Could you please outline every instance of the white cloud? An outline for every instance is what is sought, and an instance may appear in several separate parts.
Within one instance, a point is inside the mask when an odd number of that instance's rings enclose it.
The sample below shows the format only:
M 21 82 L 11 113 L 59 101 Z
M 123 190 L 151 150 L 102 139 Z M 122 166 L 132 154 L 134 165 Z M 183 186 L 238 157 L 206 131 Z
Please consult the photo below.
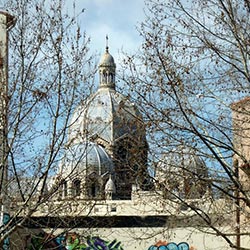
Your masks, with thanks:
M 144 2 L 143 0 L 125 0 L 85 0 L 83 1 L 79 1 L 77 8 L 80 9 L 85 8 L 86 10 L 81 21 L 81 26 L 87 33 L 91 38 L 91 46 L 93 51 L 103 52 L 105 48 L 105 38 L 107 33 L 109 36 L 109 43 L 110 51 L 115 58 L 119 50 L 123 49 L 127 51 L 134 51 L 140 44 L 140 38 L 137 32 L 135 27 L 139 22 L 143 20 L 144 16 L 143 12 Z

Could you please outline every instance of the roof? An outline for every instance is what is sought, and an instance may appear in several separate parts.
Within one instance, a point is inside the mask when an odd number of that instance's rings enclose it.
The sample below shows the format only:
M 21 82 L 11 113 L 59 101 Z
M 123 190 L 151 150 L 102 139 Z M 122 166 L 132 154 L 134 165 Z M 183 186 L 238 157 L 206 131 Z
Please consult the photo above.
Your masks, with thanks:
M 105 52 L 101 58 L 99 65 L 99 67 L 114 67 L 114 68 L 116 67 L 115 62 L 113 57 L 109 52 L 108 47 L 106 47 L 106 51 Z
M 127 134 L 138 136 L 143 136 L 145 132 L 144 129 L 142 119 L 139 111 L 133 103 L 129 101 L 126 97 L 112 89 L 108 88 L 100 88 L 97 92 L 88 99 L 86 105 L 82 105 L 78 107 L 74 114 L 72 118 L 72 127 L 70 128 L 69 135 L 70 140 L 81 140 L 85 137 L 89 138 L 97 136 L 107 142 L 111 143 L 115 140 Z
M 85 141 L 81 143 L 72 144 L 67 150 L 60 167 L 61 171 L 64 176 L 76 176 L 80 174 L 84 176 L 93 174 L 93 173 L 100 176 L 104 174 L 113 174 L 114 168 L 112 160 L 107 153 L 103 147 L 92 142 Z

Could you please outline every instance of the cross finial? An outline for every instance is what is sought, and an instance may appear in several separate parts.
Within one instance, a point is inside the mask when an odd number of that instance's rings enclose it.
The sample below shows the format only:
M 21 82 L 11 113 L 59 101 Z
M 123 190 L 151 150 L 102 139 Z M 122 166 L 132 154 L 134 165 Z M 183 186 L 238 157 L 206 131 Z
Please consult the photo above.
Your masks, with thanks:
M 106 51 L 108 54 L 108 48 L 109 50 L 108 43 L 108 35 L 106 35 Z

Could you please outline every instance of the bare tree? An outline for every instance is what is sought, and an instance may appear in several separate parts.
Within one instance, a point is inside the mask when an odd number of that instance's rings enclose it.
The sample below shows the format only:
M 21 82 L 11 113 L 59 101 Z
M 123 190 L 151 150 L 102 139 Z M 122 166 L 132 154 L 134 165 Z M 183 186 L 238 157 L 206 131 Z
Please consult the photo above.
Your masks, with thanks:
M 144 40 L 141 51 L 132 56 L 128 55 L 124 63 L 124 69 L 122 77 L 132 88 L 128 95 L 136 99 L 144 109 L 144 116 L 147 122 L 152 163 L 158 162 L 155 169 L 156 175 L 155 180 L 163 190 L 171 193 L 170 198 L 176 200 L 192 209 L 215 234 L 223 238 L 232 248 L 243 249 L 250 249 L 245 245 L 240 246 L 240 237 L 249 234 L 248 230 L 238 228 L 244 223 L 242 217 L 248 217 L 249 211 L 249 195 L 245 183 L 249 182 L 249 175 L 241 171 L 242 166 L 248 164 L 249 158 L 249 136 L 247 132 L 249 119 L 249 109 L 244 106 L 247 102 L 232 104 L 248 95 L 250 78 L 249 71 L 249 19 L 250 15 L 247 1 L 220 0 L 204 1 L 189 1 L 175 0 L 171 1 L 147 0 L 145 9 L 146 19 L 138 29 Z M 207 201 L 214 205 L 220 196 L 234 204 L 229 210 L 225 208 L 224 219 L 233 213 L 233 220 L 225 220 L 224 224 L 231 227 L 231 232 L 227 233 L 208 211 L 195 206 L 189 203 L 191 185 L 187 184 L 190 179 L 195 180 L 199 179 L 203 185 L 207 185 L 210 195 Z M 201 174 L 186 158 L 185 154 L 193 157 L 197 157 L 204 161 L 208 169 L 208 174 Z M 171 180 L 160 183 L 157 174 L 164 170 L 169 177 L 174 176 Z M 181 177 L 184 182 L 182 187 L 175 186 Z M 232 123 L 232 109 L 235 114 L 234 127 Z M 182 194 L 174 192 L 177 188 L 182 189 Z M 239 206 L 244 207 L 243 211 L 239 212 Z M 238 133 L 243 129 L 247 133 Z M 205 194 L 200 193 L 200 198 Z M 238 139 L 244 137 L 244 141 Z M 183 148 L 189 148 L 183 152 Z
M 1 241 L 23 223 L 58 190 L 58 186 L 54 186 L 48 194 L 46 187 L 51 174 L 55 174 L 55 168 L 62 157 L 68 130 L 71 126 L 70 117 L 74 108 L 82 102 L 91 91 L 95 69 L 94 57 L 90 55 L 88 46 L 90 41 L 77 22 L 79 15 L 83 14 L 84 10 L 76 10 L 74 1 L 67 7 L 63 1 L 17 0 L 19 1 L 6 1 L 4 7 L 15 18 L 16 24 L 9 33 L 9 83 L 7 96 L 3 97 L 8 101 L 8 143 L 7 150 L 8 172 L 7 193 L 5 202 L 7 210 L 21 202 L 22 206 L 15 207 L 15 212 L 7 224 L 2 226 L 0 231 Z M 17 219 L 22 213 L 22 220 Z
M 202 223 L 212 230 L 206 233 L 220 235 L 232 248 L 249 249 L 240 245 L 240 236 L 249 235 L 247 230 L 238 228 L 249 214 L 249 201 L 248 191 L 240 176 L 242 166 L 248 166 L 248 150 L 242 149 L 249 146 L 247 140 L 239 140 L 243 137 L 248 138 L 248 133 L 241 133 L 239 127 L 248 122 L 249 109 L 243 108 L 241 103 L 230 104 L 246 96 L 249 89 L 249 10 L 247 1 L 193 1 L 172 0 L 174 1 L 147 0 L 146 20 L 139 29 L 144 41 L 141 51 L 125 60 L 124 80 L 132 87 L 128 95 L 138 101 L 143 110 L 148 132 L 152 163 L 155 167 L 155 184 L 168 200 L 183 205 L 182 209 L 191 209 Z M 61 1 L 36 0 L 7 1 L 5 7 L 16 19 L 16 23 L 10 34 L 9 80 L 8 105 L 8 200 L 9 207 L 20 204 L 14 208 L 15 213 L 7 224 L 1 228 L 1 240 L 5 238 L 19 226 L 24 224 L 38 210 L 43 211 L 51 205 L 47 201 L 56 194 L 63 180 L 59 179 L 59 184 L 47 191 L 46 184 L 63 156 L 67 133 L 71 125 L 70 116 L 73 110 L 91 91 L 91 85 L 86 84 L 93 78 L 92 57 L 88 55 L 88 46 L 89 40 L 79 28 L 73 2 L 73 17 L 67 14 Z M 221 197 L 230 203 L 222 214 L 218 201 Z M 56 203 L 48 213 L 55 214 L 63 209 L 61 204 L 56 208 Z M 235 113 L 234 127 L 231 119 L 231 108 Z M 94 203 L 84 202 L 90 212 Z M 204 207 L 203 202 L 211 205 L 211 210 Z M 224 226 L 231 227 L 229 232 L 222 227 L 222 221 Z M 233 141 L 233 135 L 239 136 L 237 140 Z M 248 176 L 244 175 L 245 182 L 249 181 Z M 239 206 L 245 207 L 240 213 Z M 201 199 L 201 202 L 192 202 Z

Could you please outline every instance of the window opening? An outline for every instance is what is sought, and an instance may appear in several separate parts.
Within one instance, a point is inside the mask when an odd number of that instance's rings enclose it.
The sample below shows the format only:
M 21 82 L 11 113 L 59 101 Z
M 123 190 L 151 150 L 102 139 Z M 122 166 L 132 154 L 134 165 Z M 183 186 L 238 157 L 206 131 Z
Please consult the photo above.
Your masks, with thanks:
M 65 197 L 69 196 L 68 195 L 67 182 L 65 181 L 64 180 L 63 187 L 63 196 Z
M 73 181 L 73 195 L 76 196 L 80 196 L 81 190 L 81 181 L 77 179 Z

